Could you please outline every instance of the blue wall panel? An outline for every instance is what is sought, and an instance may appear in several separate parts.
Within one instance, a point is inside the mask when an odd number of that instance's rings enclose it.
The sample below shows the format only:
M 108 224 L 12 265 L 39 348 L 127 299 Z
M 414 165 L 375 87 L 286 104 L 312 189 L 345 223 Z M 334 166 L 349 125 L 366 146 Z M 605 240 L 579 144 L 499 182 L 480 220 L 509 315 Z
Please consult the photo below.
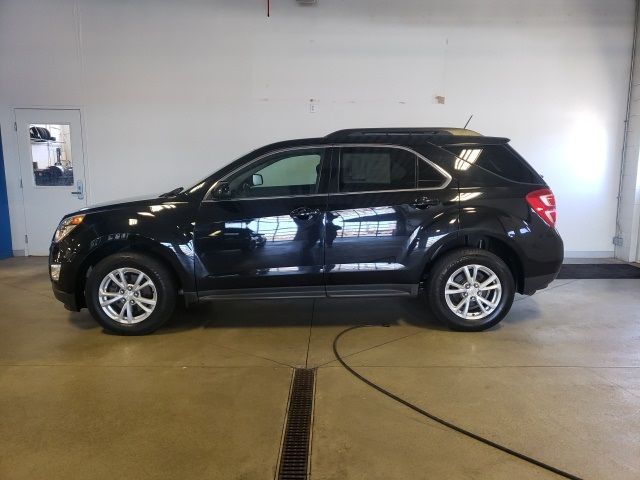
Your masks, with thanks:
M 10 257 L 12 256 L 11 234 L 7 194 L 5 173 L 2 149 L 2 139 L 0 135 L 0 259 Z

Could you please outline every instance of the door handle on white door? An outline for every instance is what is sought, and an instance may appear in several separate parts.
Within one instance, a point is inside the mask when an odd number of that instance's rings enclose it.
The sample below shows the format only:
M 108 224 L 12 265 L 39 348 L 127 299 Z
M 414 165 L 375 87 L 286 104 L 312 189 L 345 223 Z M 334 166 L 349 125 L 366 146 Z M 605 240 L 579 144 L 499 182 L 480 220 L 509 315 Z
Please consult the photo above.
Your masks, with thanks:
M 77 196 L 77 198 L 81 200 L 84 199 L 83 186 L 83 185 L 82 181 L 77 181 L 77 184 L 76 191 L 72 191 L 71 194 Z

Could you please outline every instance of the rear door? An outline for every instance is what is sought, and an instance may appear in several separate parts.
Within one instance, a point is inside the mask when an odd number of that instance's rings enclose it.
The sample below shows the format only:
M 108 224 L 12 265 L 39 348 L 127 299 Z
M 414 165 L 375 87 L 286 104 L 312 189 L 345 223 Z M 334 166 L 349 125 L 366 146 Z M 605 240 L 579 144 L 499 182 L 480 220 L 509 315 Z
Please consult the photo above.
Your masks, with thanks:
M 324 217 L 327 204 L 328 162 L 328 150 L 322 147 L 297 147 L 270 153 L 251 160 L 247 164 L 223 179 L 230 186 L 226 198 L 215 198 L 209 194 L 201 204 L 195 228 L 196 272 L 199 295 L 265 295 L 257 289 L 274 288 L 269 296 L 311 296 L 324 295 L 323 260 Z
M 416 294 L 424 263 L 425 251 L 446 234 L 457 230 L 457 217 L 458 191 L 449 174 L 408 148 L 384 145 L 339 146 L 333 161 L 332 177 L 325 226 L 325 266 L 328 296 L 348 296 L 358 294 L 389 295 Z

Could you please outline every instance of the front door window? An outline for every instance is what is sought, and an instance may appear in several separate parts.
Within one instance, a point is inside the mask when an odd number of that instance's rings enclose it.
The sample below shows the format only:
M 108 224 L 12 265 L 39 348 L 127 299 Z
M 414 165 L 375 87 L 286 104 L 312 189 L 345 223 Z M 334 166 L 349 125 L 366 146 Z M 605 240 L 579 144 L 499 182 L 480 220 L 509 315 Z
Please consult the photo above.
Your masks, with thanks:
M 230 195 L 232 199 L 249 198 L 263 198 L 287 196 L 298 196 L 318 193 L 320 174 L 323 149 L 301 149 L 299 150 L 277 153 L 266 157 L 251 164 L 233 177 L 229 182 Z

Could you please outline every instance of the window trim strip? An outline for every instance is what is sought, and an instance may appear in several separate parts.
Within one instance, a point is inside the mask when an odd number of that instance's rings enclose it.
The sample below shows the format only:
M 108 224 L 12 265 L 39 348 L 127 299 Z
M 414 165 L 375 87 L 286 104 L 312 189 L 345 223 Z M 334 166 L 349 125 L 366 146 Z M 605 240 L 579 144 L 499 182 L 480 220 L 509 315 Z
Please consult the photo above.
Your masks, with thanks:
M 406 192 L 432 190 L 441 190 L 447 188 L 453 179 L 451 175 L 441 167 L 414 150 L 405 146 L 389 144 L 359 143 L 331 143 L 333 144 L 312 145 L 288 147 L 271 151 L 259 156 L 230 172 L 211 186 L 204 197 L 203 203 L 255 200 L 294 198 L 322 197 L 330 195 L 354 195 L 365 194 Z M 346 147 L 353 147 L 394 148 L 404 150 L 416 155 L 417 159 L 427 163 L 443 175 L 444 179 L 443 184 L 437 187 L 429 187 L 419 188 L 417 183 L 416 188 L 410 189 L 382 190 L 378 190 L 351 192 L 331 192 L 301 195 L 293 195 L 228 199 L 212 199 L 210 196 L 214 188 L 221 182 L 227 181 L 227 179 L 239 171 L 268 156 L 291 151 L 306 149 L 318 149 L 343 148 Z M 419 168 L 416 164 L 416 175 L 418 175 Z

